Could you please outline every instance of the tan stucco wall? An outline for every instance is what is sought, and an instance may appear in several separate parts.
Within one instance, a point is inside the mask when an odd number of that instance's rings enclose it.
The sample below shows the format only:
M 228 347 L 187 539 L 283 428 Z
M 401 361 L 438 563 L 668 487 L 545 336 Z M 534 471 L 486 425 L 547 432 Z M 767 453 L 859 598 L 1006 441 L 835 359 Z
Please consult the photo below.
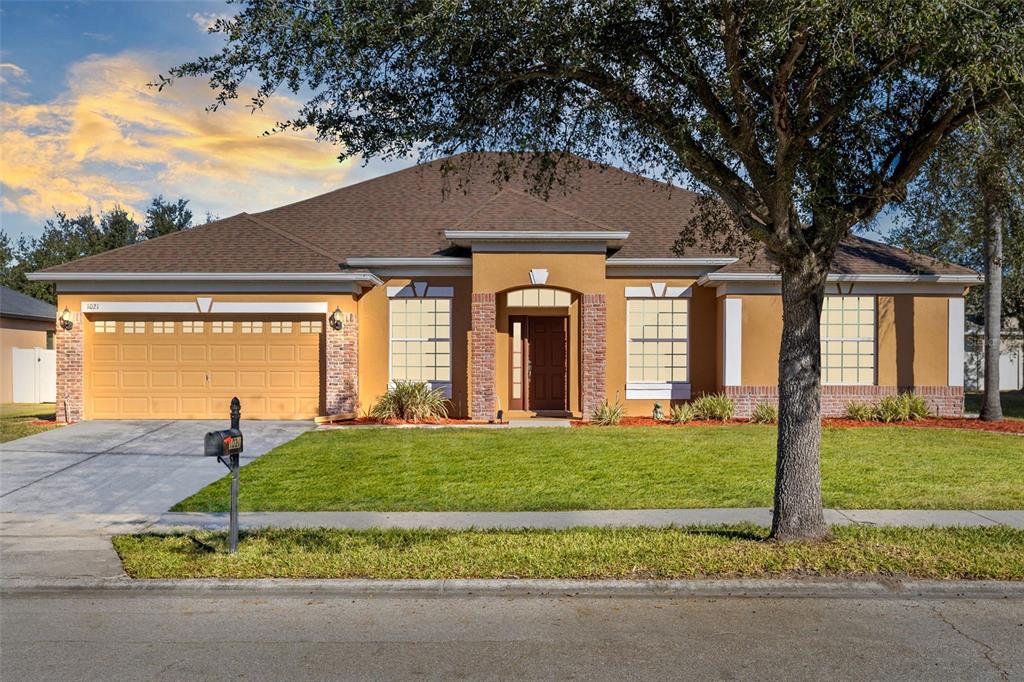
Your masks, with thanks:
M 387 292 L 388 286 L 406 286 L 413 279 L 392 279 L 367 292 L 358 301 L 358 316 L 360 321 L 359 386 L 359 402 L 361 411 L 369 410 L 375 401 L 386 391 L 389 380 L 389 307 Z M 430 286 L 450 286 L 454 288 L 452 303 L 452 417 L 465 417 L 468 413 L 468 348 L 471 323 L 471 280 L 467 277 L 442 278 L 438 277 L 416 277 L 415 282 L 425 282 Z
M 929 386 L 946 385 L 948 381 L 948 296 L 880 295 L 876 297 L 877 323 L 876 333 L 877 343 L 877 386 Z M 742 316 L 743 320 L 742 343 L 742 384 L 754 386 L 775 385 L 778 381 L 778 357 L 782 326 L 781 296 L 743 295 Z
M 0 318 L 0 402 L 7 403 L 13 401 L 13 385 L 12 378 L 13 348 L 46 348 L 46 332 L 55 329 L 55 322 L 49 322 L 8 318 Z
M 581 293 L 602 293 L 605 289 L 605 255 L 601 253 L 473 253 L 473 293 L 498 293 L 506 290 L 531 286 L 530 269 L 548 269 L 548 276 L 545 286 L 565 289 Z
M 743 385 L 773 385 L 778 383 L 778 357 L 781 339 L 782 325 L 782 309 L 781 296 L 764 296 L 746 295 L 737 297 L 742 300 L 741 358 L 741 381 Z

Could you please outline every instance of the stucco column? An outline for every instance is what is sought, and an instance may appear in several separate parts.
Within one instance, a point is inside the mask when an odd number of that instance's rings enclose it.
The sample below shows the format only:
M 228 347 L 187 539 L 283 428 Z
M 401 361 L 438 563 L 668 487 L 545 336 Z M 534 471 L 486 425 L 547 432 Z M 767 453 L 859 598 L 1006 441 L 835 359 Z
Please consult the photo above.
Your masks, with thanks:
M 325 406 L 327 415 L 345 412 L 357 412 L 358 406 L 358 322 L 355 313 L 345 313 L 341 330 L 336 330 L 326 321 L 325 350 Z
M 495 418 L 496 388 L 495 380 L 496 368 L 495 360 L 496 350 L 496 295 L 492 293 L 472 293 L 471 367 L 471 398 L 470 415 L 473 420 L 488 421 Z
M 73 327 L 69 330 L 64 330 L 57 319 L 55 323 L 54 347 L 56 358 L 56 421 L 64 423 L 74 423 L 84 418 L 84 329 L 85 319 L 79 311 L 72 314 Z
M 606 397 L 606 303 L 604 294 L 583 294 L 581 302 L 582 336 L 581 368 L 582 384 L 581 408 L 583 419 L 589 419 L 597 407 L 603 403 Z

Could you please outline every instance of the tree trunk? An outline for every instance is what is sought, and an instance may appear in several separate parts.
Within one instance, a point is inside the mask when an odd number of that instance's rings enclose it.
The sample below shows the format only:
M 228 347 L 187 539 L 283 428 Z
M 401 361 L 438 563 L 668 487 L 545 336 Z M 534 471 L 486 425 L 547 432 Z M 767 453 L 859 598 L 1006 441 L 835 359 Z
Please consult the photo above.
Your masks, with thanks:
M 824 539 L 830 534 L 824 520 L 821 496 L 820 467 L 820 320 L 826 273 L 805 258 L 801 263 L 782 266 L 783 327 L 779 360 L 779 414 L 773 518 L 771 537 L 779 541 Z
M 999 366 L 1001 341 L 1002 263 L 1003 259 L 1002 238 L 1002 212 L 990 202 L 985 201 L 986 209 L 984 239 L 985 279 L 984 294 L 984 399 L 979 418 L 984 421 L 1003 421 L 1003 416 L 1000 398 L 1000 385 Z

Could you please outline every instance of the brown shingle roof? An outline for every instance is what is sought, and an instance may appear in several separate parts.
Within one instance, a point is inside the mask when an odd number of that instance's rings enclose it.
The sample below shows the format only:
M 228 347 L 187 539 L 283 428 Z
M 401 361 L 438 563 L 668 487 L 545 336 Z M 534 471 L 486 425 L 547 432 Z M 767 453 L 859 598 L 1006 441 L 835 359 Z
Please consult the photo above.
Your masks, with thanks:
M 673 245 L 695 211 L 696 195 L 686 190 L 584 160 L 565 186 L 555 186 L 545 201 L 529 193 L 528 181 L 514 176 L 499 186 L 495 181 L 496 155 L 485 155 L 465 174 L 457 169 L 446 176 L 443 164 L 458 166 L 461 157 L 424 164 L 253 215 L 244 213 L 189 230 L 51 268 L 49 272 L 335 272 L 348 257 L 417 257 L 464 254 L 443 237 L 446 230 L 494 230 L 629 231 L 631 236 L 610 258 L 673 258 Z M 969 274 L 971 270 L 942 263 L 861 238 L 852 237 L 838 250 L 835 272 Z M 767 272 L 775 269 L 763 253 L 752 261 L 743 258 L 724 272 Z M 686 257 L 729 256 L 713 249 L 686 246 Z

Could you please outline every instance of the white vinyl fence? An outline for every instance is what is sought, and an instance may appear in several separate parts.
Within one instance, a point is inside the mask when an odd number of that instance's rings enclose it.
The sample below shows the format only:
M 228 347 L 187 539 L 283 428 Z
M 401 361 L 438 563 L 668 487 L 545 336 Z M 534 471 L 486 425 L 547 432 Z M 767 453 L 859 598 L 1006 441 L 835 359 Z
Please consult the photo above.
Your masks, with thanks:
M 13 401 L 17 403 L 29 403 L 56 402 L 56 360 L 55 351 L 41 348 L 13 348 L 12 378 L 13 390 Z

